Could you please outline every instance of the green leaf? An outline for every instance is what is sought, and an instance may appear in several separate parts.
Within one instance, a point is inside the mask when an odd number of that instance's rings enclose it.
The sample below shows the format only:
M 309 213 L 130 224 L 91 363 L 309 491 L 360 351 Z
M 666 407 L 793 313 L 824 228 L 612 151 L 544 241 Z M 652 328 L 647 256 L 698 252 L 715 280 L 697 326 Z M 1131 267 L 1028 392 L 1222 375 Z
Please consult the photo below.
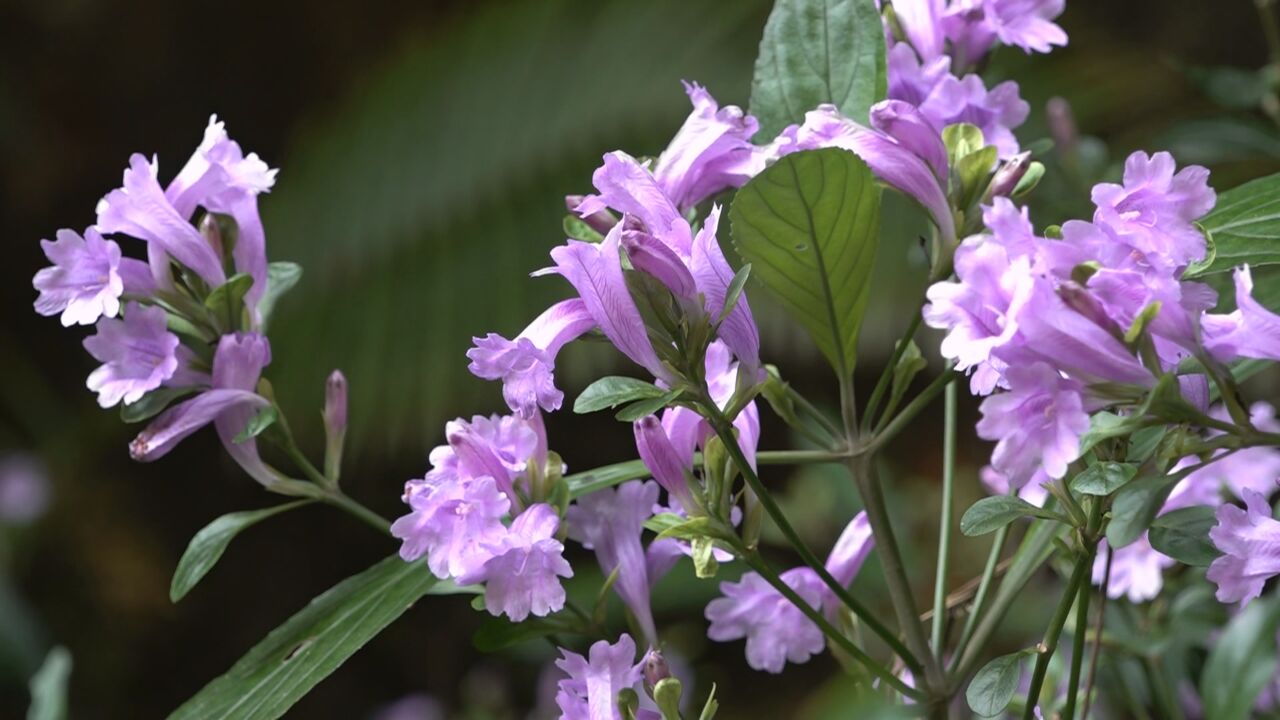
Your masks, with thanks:
M 121 405 L 120 412 L 121 419 L 127 423 L 137 423 L 151 418 L 163 411 L 175 400 L 195 392 L 197 388 L 189 387 L 181 388 L 161 387 L 147 393 L 134 403 Z
M 674 538 L 692 541 L 708 537 L 711 521 L 709 517 L 701 517 L 686 519 L 670 513 L 670 518 L 664 517 L 669 514 L 658 516 L 663 518 L 662 528 L 658 530 L 657 539 Z M 645 527 L 649 527 L 648 522 Z
M 1280 263 L 1280 173 L 1254 180 L 1231 190 L 1219 194 L 1215 208 L 1199 222 L 1213 236 L 1216 248 L 1216 255 L 1212 263 L 1193 275 L 1189 272 L 1186 277 L 1201 276 L 1226 271 L 1246 263 L 1255 266 Z
M 481 652 L 492 653 L 516 645 L 567 630 L 565 625 L 550 618 L 531 618 L 519 623 L 514 623 L 503 617 L 494 617 L 485 620 L 472 637 L 472 645 Z
M 755 67 L 750 102 L 750 113 L 760 121 L 758 137 L 773 138 L 789 124 L 803 122 L 804 113 L 824 103 L 834 104 L 847 117 L 864 122 L 871 105 L 885 96 L 885 46 L 880 16 L 874 0 L 777 0 L 765 26 Z
M 713 720 L 718 710 L 718 703 L 715 698 L 716 690 L 716 686 L 713 682 L 705 704 L 699 716 L 699 720 Z
M 646 416 L 654 414 L 663 409 L 683 394 L 683 390 L 678 389 L 666 393 L 658 397 L 637 401 L 623 408 L 616 413 L 615 418 L 623 422 L 634 422 Z
M 638 400 L 659 398 L 665 395 L 667 391 L 652 384 L 635 378 L 620 376 L 607 376 L 597 380 L 587 387 L 576 399 L 574 405 L 574 413 L 583 414 L 614 407 L 626 403 Z
M 996 146 L 987 146 L 959 158 L 954 168 L 955 177 L 959 180 L 961 190 L 960 197 L 960 208 L 968 208 L 972 203 L 976 202 L 989 183 L 990 176 L 996 165 L 998 152 Z
M 72 657 L 66 648 L 60 646 L 54 648 L 49 652 L 41 666 L 31 678 L 29 684 L 31 700 L 27 715 L 27 720 L 63 720 L 67 719 L 68 691 L 67 687 L 72 667 Z
M 1018 688 L 1023 662 L 1028 651 L 1022 651 L 998 657 L 990 661 L 975 674 L 966 691 L 966 699 L 971 710 L 978 715 L 988 717 L 999 715 L 1009 704 Z
M 659 681 L 653 688 L 653 697 L 660 710 L 662 720 L 681 720 L 680 705 L 682 686 L 680 680 L 674 677 L 667 677 Z
M 1159 516 L 1152 522 L 1149 534 L 1150 543 L 1156 550 L 1185 564 L 1193 566 L 1207 566 L 1221 554 L 1210 540 L 1208 532 L 1216 523 L 1215 508 L 1207 506 L 1193 506 L 1178 509 Z
M 1107 461 L 1103 461 L 1090 466 L 1074 478 L 1071 483 L 1071 488 L 1077 492 L 1088 495 L 1105 496 L 1110 494 L 1131 480 L 1137 473 L 1137 465 Z
M 698 537 L 691 540 L 692 550 L 692 559 L 695 569 L 695 576 L 701 579 L 711 578 L 715 576 L 718 570 L 718 562 L 714 555 L 714 544 L 710 537 Z
M 245 426 L 233 439 L 234 443 L 239 444 L 256 437 L 277 422 L 280 415 L 275 405 L 268 405 L 259 410 L 251 416 Z
M 751 265 L 747 262 L 735 274 L 727 289 L 722 311 L 714 324 L 718 327 L 728 317 L 735 307 L 750 275 Z
M 437 583 L 424 562 L 408 563 L 394 555 L 341 582 L 319 596 L 254 647 L 225 674 L 217 678 L 169 716 L 171 720 L 273 720 L 280 717 L 303 696 L 397 618 Z
M 948 154 L 948 164 L 954 168 L 964 158 L 983 149 L 986 145 L 985 139 L 981 129 L 971 123 L 958 123 L 945 127 L 941 135 Z
M 603 236 L 597 231 L 591 227 L 581 218 L 573 214 L 569 214 L 564 217 L 562 225 L 564 233 L 568 238 L 598 244 L 603 242 Z
M 1204 706 L 1204 717 L 1220 720 L 1243 720 L 1249 717 L 1256 698 L 1273 675 L 1277 665 L 1275 636 L 1280 620 L 1280 605 L 1275 598 L 1256 599 L 1231 621 L 1206 660 L 1200 683 L 1200 691 Z
M 1130 434 L 1143 426 L 1140 418 L 1124 417 L 1108 412 L 1103 411 L 1094 414 L 1090 419 L 1090 427 L 1081 438 L 1078 458 L 1082 457 L 1099 443 L 1105 440 Z
M 1109 545 L 1115 550 L 1133 542 L 1148 529 L 1176 482 L 1186 475 L 1183 471 L 1175 474 L 1143 477 L 1128 483 L 1117 492 L 1112 502 L 1111 519 L 1107 525 L 1106 534 Z
M 262 319 L 262 325 L 266 327 L 278 301 L 298 284 L 303 274 L 303 268 L 295 262 L 273 262 L 268 265 L 267 280 L 267 287 L 257 306 Z
M 736 195 L 730 213 L 732 238 L 743 259 L 753 265 L 753 273 L 806 329 L 842 379 L 849 377 L 855 364 L 857 338 L 867 306 L 879 228 L 880 195 L 867 166 L 851 152 L 835 148 L 789 154 L 748 182 Z
M 221 516 L 202 529 L 193 537 L 178 564 L 171 582 L 170 596 L 171 602 L 178 602 L 209 572 L 222 556 L 229 544 L 239 533 L 262 520 L 309 503 L 308 499 L 252 511 L 235 512 Z
M 1001 495 L 984 498 L 973 504 L 964 514 L 960 523 L 961 532 L 967 536 L 978 536 L 994 531 L 1021 517 L 1035 517 L 1060 521 L 1064 520 L 1060 515 L 1031 504 L 1017 497 Z
M 242 273 L 229 278 L 226 282 L 213 290 L 204 301 L 205 306 L 213 315 L 220 329 L 225 333 L 241 329 L 245 308 L 244 299 L 245 295 L 253 283 L 253 279 L 250 275 Z

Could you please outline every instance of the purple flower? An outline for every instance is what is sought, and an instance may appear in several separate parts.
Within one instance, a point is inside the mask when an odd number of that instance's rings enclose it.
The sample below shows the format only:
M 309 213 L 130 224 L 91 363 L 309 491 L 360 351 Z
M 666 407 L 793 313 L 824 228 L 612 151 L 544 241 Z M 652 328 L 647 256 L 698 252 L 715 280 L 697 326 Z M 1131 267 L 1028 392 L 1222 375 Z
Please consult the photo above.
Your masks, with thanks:
M 713 320 L 719 318 L 723 311 L 729 287 L 736 275 L 724 257 L 717 238 L 721 207 L 717 205 L 711 209 L 701 229 L 694 238 L 689 266 L 698 292 L 704 296 L 707 311 Z M 759 373 L 760 366 L 759 355 L 760 337 L 746 295 L 741 293 L 733 308 L 718 328 L 717 335 L 740 362 L 740 370 L 754 380 Z
M 689 484 L 692 474 L 692 454 L 684 455 L 676 451 L 658 417 L 650 415 L 634 423 L 634 432 L 637 450 L 641 459 L 654 478 L 680 506 L 686 514 L 698 512 L 700 507 Z
M 920 203 L 946 238 L 955 238 L 955 227 L 946 193 L 947 174 L 945 151 L 936 124 L 932 125 L 916 108 L 904 101 L 888 100 L 877 104 L 871 109 L 872 130 L 845 118 L 833 105 L 824 104 L 806 114 L 804 123 L 783 132 L 795 140 L 780 150 L 780 154 L 826 147 L 839 147 L 856 153 L 881 180 Z
M 636 647 L 630 636 L 624 633 L 614 645 L 602 639 L 591 646 L 586 657 L 561 648 L 562 659 L 556 661 L 556 665 L 567 674 L 568 678 L 559 681 L 556 699 L 564 720 L 623 720 L 617 705 L 617 696 L 622 690 L 634 687 L 641 680 L 641 664 L 635 661 Z
M 954 0 L 947 10 L 942 22 L 947 37 L 952 43 L 954 51 L 963 64 L 975 64 L 985 56 L 997 38 L 1005 44 L 1019 47 L 1025 51 L 1047 53 L 1055 46 L 1066 46 L 1068 37 L 1053 21 L 1064 10 L 1064 0 Z
M 912 0 L 907 2 L 898 2 L 893 4 L 894 13 L 907 41 L 919 56 L 927 61 L 937 58 L 943 54 L 946 40 L 941 23 L 944 6 L 944 0 Z
M 492 477 L 442 478 L 417 487 L 408 497 L 411 512 L 395 521 L 391 527 L 391 534 L 402 541 L 400 556 L 407 561 L 413 561 L 427 554 L 429 568 L 438 578 L 461 577 L 482 571 L 483 565 L 494 556 L 489 547 L 500 546 L 507 531 L 500 520 L 510 509 L 510 501 L 499 489 Z
M 922 62 L 909 45 L 900 43 L 890 48 L 887 57 L 888 81 L 887 98 L 904 101 L 914 106 L 920 106 L 943 78 L 950 75 L 951 59 L 946 56 L 941 56 Z
M 1211 541 L 1224 554 L 1212 562 L 1206 576 L 1218 586 L 1216 596 L 1221 603 L 1238 602 L 1242 605 L 1259 596 L 1266 581 L 1280 573 L 1280 522 L 1273 519 L 1271 505 L 1262 494 L 1247 489 L 1244 493 L 1245 509 L 1225 504 L 1216 511 L 1217 523 L 1209 532 Z
M 1040 467 L 1051 478 L 1063 478 L 1069 463 L 1079 455 L 1079 438 L 1089 427 L 1089 417 L 1084 408 L 1081 384 L 1062 375 L 1046 363 L 1009 367 L 1004 375 L 1009 383 L 1009 391 L 988 397 L 981 405 L 982 418 L 977 425 L 978 435 L 984 439 L 998 441 L 992 457 L 992 465 L 1016 487 L 1022 487 Z
M 663 427 L 678 456 L 691 462 L 696 447 L 703 445 L 713 433 L 708 423 L 692 410 L 680 406 L 666 409 L 662 416 Z M 718 340 L 712 342 L 708 347 L 704 365 L 708 389 L 712 398 L 721 409 L 726 409 L 737 387 L 740 364 L 732 361 L 732 355 L 724 343 Z M 733 421 L 733 427 L 737 430 L 739 446 L 749 463 L 754 467 L 760 432 L 759 412 L 756 402 L 749 402 Z
M 786 662 L 803 663 L 825 648 L 823 632 L 795 606 L 756 572 L 748 572 L 737 582 L 722 582 L 719 588 L 723 596 L 712 601 L 706 606 L 705 615 L 710 622 L 708 637 L 715 641 L 723 642 L 746 638 L 746 658 L 750 668 L 780 674 Z M 821 605 L 826 588 L 813 570 L 805 566 L 782 572 L 781 579 L 809 604 L 816 607 Z
M 981 130 L 986 143 L 996 147 L 1002 160 L 1018 155 L 1019 145 L 1012 131 L 1027 119 L 1030 105 L 1021 99 L 1016 81 L 1005 81 L 988 90 L 980 77 L 969 74 L 960 79 L 947 74 L 939 83 L 919 107 L 920 112 L 939 129 L 958 123 L 969 123 Z
M 45 511 L 50 503 L 51 485 L 44 466 L 36 457 L 25 454 L 15 453 L 0 457 L 0 522 L 14 524 L 27 524 L 39 518 Z
M 764 158 L 760 150 L 750 142 L 759 127 L 756 119 L 735 106 L 720 107 L 707 90 L 699 84 L 685 82 L 684 87 L 693 105 L 693 111 L 654 165 L 653 175 L 658 184 L 680 210 L 686 210 L 725 189 L 740 187 L 764 167 Z
M 1241 357 L 1276 360 L 1280 360 L 1280 316 L 1267 309 L 1252 296 L 1253 283 L 1249 267 L 1245 265 L 1235 271 L 1234 279 L 1237 309 L 1229 314 L 1207 314 L 1201 319 L 1205 347 L 1214 358 L 1222 362 L 1228 362 Z
M 1112 598 L 1127 597 L 1131 603 L 1140 603 L 1154 599 L 1160 592 L 1163 586 L 1162 570 L 1173 565 L 1175 561 L 1155 550 L 1145 534 L 1125 547 L 1113 550 L 1111 575 L 1107 587 L 1107 595 Z M 1092 580 L 1095 585 L 1101 586 L 1106 575 L 1106 541 L 1102 540 L 1092 570 Z
M 567 510 L 565 518 L 569 524 L 568 537 L 594 551 L 600 566 L 607 576 L 617 570 L 618 576 L 614 588 L 634 616 L 650 645 L 657 644 L 657 635 L 650 605 L 651 580 L 648 575 L 645 553 L 641 540 L 644 522 L 651 517 L 659 496 L 659 486 L 652 482 L 631 481 L 612 489 L 599 490 L 580 498 Z
M 575 298 L 557 303 L 544 312 L 512 341 L 493 333 L 481 338 L 472 338 L 475 346 L 467 352 L 469 372 L 483 379 L 503 381 L 503 396 L 512 411 L 525 418 L 535 416 L 539 407 L 548 412 L 556 411 L 563 403 L 563 393 L 555 387 L 553 374 L 556 355 L 564 345 L 595 327 L 596 321 L 583 301 Z
M 631 229 L 624 227 L 621 239 L 621 243 L 633 268 L 657 279 L 684 305 L 694 307 L 690 302 L 696 297 L 697 291 L 687 258 L 683 258 L 671 247 L 644 229 Z M 638 225 L 633 216 L 627 216 L 626 223 L 630 225 Z
M 137 401 L 146 393 L 159 387 L 174 374 L 178 367 L 177 351 L 179 338 L 167 330 L 166 312 L 158 307 L 129 303 L 122 319 L 104 317 L 97 322 L 96 334 L 83 340 L 84 348 L 102 364 L 90 374 L 87 381 L 88 389 L 98 393 L 99 405 L 107 409 L 121 402 L 129 404 Z
M 1051 480 L 1041 467 L 1034 473 L 1029 481 L 1017 489 L 1017 496 L 1031 504 L 1038 506 L 1043 506 L 1049 494 L 1045 486 Z M 1010 490 L 1009 478 L 988 464 L 980 470 L 980 479 L 985 489 L 992 495 L 1008 495 Z
M 505 614 L 513 623 L 522 621 L 531 613 L 539 618 L 562 609 L 565 603 L 565 592 L 558 578 L 573 576 L 572 569 L 563 556 L 564 545 L 553 537 L 560 523 L 555 510 L 547 504 L 534 504 L 516 517 L 509 530 L 497 544 L 488 548 L 493 555 L 476 571 L 458 578 L 459 584 L 466 585 L 485 582 L 485 608 L 493 615 Z
M 623 223 L 611 230 L 602 243 L 598 244 L 570 240 L 567 245 L 552 249 L 551 254 L 559 272 L 574 286 L 596 324 L 618 350 L 662 381 L 673 385 L 677 382 L 674 374 L 659 359 L 649 340 L 644 321 L 629 292 L 622 270 L 619 244 Z
M 841 585 L 848 586 L 856 576 L 875 545 L 875 541 L 865 510 L 856 514 L 839 536 L 826 561 L 825 568 Z M 822 606 L 830 617 L 842 606 L 832 591 L 824 584 Z
M 41 240 L 41 247 L 53 266 L 37 271 L 32 284 L 41 293 L 35 302 L 35 309 L 40 315 L 51 316 L 60 313 L 63 326 L 94 324 L 100 317 L 114 317 L 119 311 L 119 299 L 124 290 L 124 283 L 119 267 L 122 262 L 120 247 L 112 241 L 104 239 L 93 227 L 86 229 L 84 237 L 66 228 L 57 232 L 55 242 Z
M 621 151 L 615 151 L 604 155 L 602 165 L 593 173 L 593 183 L 599 194 L 587 196 L 578 206 L 577 213 L 585 218 L 606 208 L 611 208 L 623 214 L 637 218 L 648 232 L 661 240 L 684 258 L 691 252 L 692 234 L 690 226 L 654 175 L 631 156 Z
M 237 333 L 224 336 L 220 339 L 213 363 L 212 382 L 215 389 L 242 391 L 250 394 L 255 393 L 263 370 L 271 361 L 270 345 L 266 337 L 256 333 Z M 257 481 L 268 486 L 278 478 L 278 474 L 261 460 L 254 438 L 236 441 L 259 408 L 254 404 L 239 403 L 229 406 L 215 417 L 214 425 L 224 447 L 237 463 Z
M 1156 267 L 1182 267 L 1205 256 L 1206 243 L 1203 234 L 1191 223 L 1213 208 L 1217 197 L 1207 183 L 1208 170 L 1199 166 L 1188 166 L 1174 174 L 1175 161 L 1168 152 L 1160 152 L 1150 156 L 1140 151 L 1131 154 L 1126 160 L 1122 185 L 1103 183 L 1093 187 L 1092 199 L 1097 208 L 1093 222 L 1107 227 L 1116 239 L 1144 255 Z

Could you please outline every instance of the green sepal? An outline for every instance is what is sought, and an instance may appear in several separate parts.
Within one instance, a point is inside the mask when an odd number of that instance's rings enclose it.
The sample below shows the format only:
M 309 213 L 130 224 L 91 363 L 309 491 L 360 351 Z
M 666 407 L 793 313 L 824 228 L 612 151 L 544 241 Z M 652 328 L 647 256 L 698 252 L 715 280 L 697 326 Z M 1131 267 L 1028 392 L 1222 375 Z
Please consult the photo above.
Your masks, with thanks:
M 161 387 L 144 394 L 136 403 L 122 404 L 120 408 L 120 418 L 126 423 L 136 423 L 150 419 L 164 410 L 174 401 L 185 396 L 196 392 L 196 388 L 190 387 L 181 388 Z
M 219 330 L 225 334 L 245 329 L 245 308 L 244 297 L 253 283 L 253 279 L 250 275 L 241 273 L 230 278 L 225 283 L 212 290 L 203 303 L 210 312 Z
M 681 720 L 679 705 L 682 693 L 682 684 L 676 677 L 668 677 L 659 681 L 653 689 L 653 698 L 658 707 L 661 714 L 662 720 Z
M 248 421 L 244 428 L 233 439 L 234 444 L 239 444 L 256 437 L 276 423 L 279 418 L 279 412 L 273 403 L 264 407 L 254 414 Z
M 711 578 L 715 576 L 718 570 L 718 562 L 714 555 L 714 543 L 710 537 L 701 536 L 691 539 L 692 551 L 692 558 L 695 569 L 695 576 L 701 579 Z
M 567 214 L 564 218 L 562 224 L 565 235 L 571 239 L 597 244 L 603 242 L 604 236 L 593 228 L 589 226 L 586 222 L 576 215 L 572 214 Z

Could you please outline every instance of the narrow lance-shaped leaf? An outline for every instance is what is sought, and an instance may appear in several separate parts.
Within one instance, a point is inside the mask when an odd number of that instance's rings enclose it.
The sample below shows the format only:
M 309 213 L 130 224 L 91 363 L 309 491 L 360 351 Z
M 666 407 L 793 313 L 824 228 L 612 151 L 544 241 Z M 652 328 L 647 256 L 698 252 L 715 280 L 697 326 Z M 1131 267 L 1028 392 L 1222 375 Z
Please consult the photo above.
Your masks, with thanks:
M 756 62 L 749 109 L 760 122 L 760 136 L 773 138 L 789 124 L 802 122 L 804 113 L 823 103 L 833 103 L 844 115 L 865 123 L 869 107 L 885 95 L 885 43 L 878 7 L 874 0 L 777 0 L 766 24 Z
M 741 256 L 752 265 L 752 275 L 764 284 L 808 331 L 841 378 L 849 377 L 855 364 L 857 337 L 867 305 L 879 228 L 880 194 L 865 163 L 848 151 L 831 148 L 787 155 L 739 190 L 730 211 L 733 241 Z
M 221 557 L 230 543 L 240 532 L 265 519 L 310 502 L 303 500 L 252 511 L 235 512 L 221 516 L 202 529 L 193 537 L 179 562 L 171 583 L 170 596 L 172 602 L 179 601 L 211 570 Z
M 1245 263 L 1256 266 L 1280 263 L 1280 173 L 1257 179 L 1218 195 L 1216 207 L 1199 222 L 1213 239 L 1215 253 L 1209 263 L 1191 267 L 1185 277 L 1196 277 L 1229 270 Z
M 960 524 L 961 532 L 967 536 L 976 536 L 988 533 L 998 529 L 1021 517 L 1035 517 L 1052 520 L 1063 521 L 1063 517 L 1054 512 L 1038 507 L 1016 497 L 1000 495 L 981 499 L 969 508 L 962 517 Z
M 588 413 L 607 408 L 612 408 L 625 403 L 662 397 L 669 392 L 651 383 L 634 378 L 622 376 L 608 376 L 597 380 L 587 387 L 576 399 L 574 405 L 574 412 L 580 414 Z
M 201 691 L 169 716 L 171 720 L 273 720 L 283 715 L 296 702 L 435 586 L 436 580 L 424 563 L 407 563 L 397 556 L 392 556 L 343 581 L 316 598 L 247 653 L 228 672 L 205 686 Z
M 1231 621 L 1207 658 L 1200 682 L 1200 690 L 1204 705 L 1204 717 L 1220 720 L 1243 720 L 1250 716 L 1256 698 L 1275 672 L 1277 662 L 1275 637 L 1280 618 L 1280 604 L 1273 597 L 1263 600 L 1255 600 Z

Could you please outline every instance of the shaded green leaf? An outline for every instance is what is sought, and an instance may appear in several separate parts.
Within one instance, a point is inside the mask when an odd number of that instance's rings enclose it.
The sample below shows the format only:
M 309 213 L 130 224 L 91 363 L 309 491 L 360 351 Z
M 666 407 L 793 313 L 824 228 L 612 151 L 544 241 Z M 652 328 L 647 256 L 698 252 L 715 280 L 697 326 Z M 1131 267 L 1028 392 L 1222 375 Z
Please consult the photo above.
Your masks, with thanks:
M 1280 173 L 1254 180 L 1219 195 L 1214 209 L 1199 222 L 1213 236 L 1216 248 L 1216 255 L 1212 263 L 1201 269 L 1197 276 L 1226 271 L 1246 263 L 1255 266 L 1280 263 Z
M 230 543 L 240 532 L 261 521 L 286 511 L 308 504 L 308 499 L 252 511 L 235 512 L 221 516 L 203 528 L 194 536 L 180 559 L 171 582 L 170 596 L 171 602 L 177 602 L 189 592 L 216 564 Z
M 980 716 L 989 717 L 998 715 L 1008 706 L 1018 688 L 1023 662 L 1026 656 L 1026 650 L 995 658 L 982 667 L 974 676 L 966 690 L 966 699 L 971 710 Z
M 275 405 L 268 405 L 255 412 L 248 420 L 244 428 L 233 438 L 233 442 L 239 444 L 256 437 L 276 423 L 279 417 L 279 412 Z
M 529 618 L 519 623 L 514 623 L 503 617 L 495 617 L 486 619 L 472 637 L 472 644 L 477 650 L 487 653 L 495 652 L 509 647 L 567 630 L 565 624 L 553 618 Z
M 1152 522 L 1149 534 L 1149 541 L 1156 550 L 1185 564 L 1195 566 L 1208 566 L 1220 553 L 1210 540 L 1208 532 L 1216 523 L 1215 508 L 1207 506 L 1192 506 L 1171 511 L 1159 516 Z
M 571 213 L 565 216 L 563 222 L 563 231 L 568 238 L 597 244 L 602 242 L 604 238 L 600 233 L 591 227 L 581 218 Z
M 1233 618 L 1207 658 L 1200 680 L 1200 692 L 1204 705 L 1204 717 L 1220 720 L 1243 720 L 1250 716 L 1256 698 L 1274 674 L 1277 664 L 1275 639 L 1277 627 L 1280 623 L 1280 605 L 1275 598 L 1254 601 Z
M 437 583 L 424 562 L 408 563 L 394 555 L 341 582 L 319 596 L 254 647 L 225 674 L 217 678 L 169 716 L 171 720 L 272 720 L 281 716 L 302 697 L 399 616 Z
M 120 415 L 122 420 L 127 423 L 137 423 L 151 418 L 163 411 L 175 400 L 195 392 L 198 388 L 190 387 L 177 388 L 171 387 L 160 387 L 143 395 L 138 401 L 130 404 L 122 404 L 120 408 Z
M 297 285 L 301 279 L 303 272 L 302 267 L 296 263 L 290 262 L 273 262 L 268 265 L 267 282 L 267 287 L 257 306 L 262 319 L 263 327 L 267 326 L 277 304 L 280 299 Z
M 1128 483 L 1117 492 L 1112 502 L 1111 517 L 1106 530 L 1106 536 L 1110 546 L 1117 549 L 1132 543 L 1148 529 L 1176 482 L 1182 478 L 1183 473 L 1143 477 Z
M 241 273 L 229 278 L 225 283 L 212 290 L 204 302 L 205 306 L 212 314 L 221 330 L 225 333 L 240 329 L 245 309 L 244 298 L 254 280 L 250 275 Z
M 66 720 L 68 713 L 68 684 L 72 666 L 72 659 L 68 649 L 59 646 L 54 648 L 49 652 L 41 666 L 31 678 L 29 684 L 31 700 L 27 715 L 27 720 Z
M 750 111 L 760 122 L 759 136 L 772 139 L 789 124 L 803 122 L 804 113 L 824 103 L 834 104 L 845 116 L 864 122 L 871 105 L 885 96 L 885 45 L 879 12 L 874 0 L 777 0 L 764 29 L 752 83 Z
M 654 414 L 663 409 L 682 395 L 683 391 L 678 389 L 666 393 L 658 397 L 647 399 L 632 403 L 618 411 L 615 416 L 617 420 L 625 422 L 634 422 L 646 416 Z
M 1017 497 L 1001 495 L 984 498 L 973 504 L 962 517 L 960 524 L 961 532 L 968 536 L 982 535 L 998 529 L 1021 517 L 1034 517 L 1062 521 L 1062 517 L 1056 513 L 1033 505 Z
M 739 189 L 730 212 L 732 238 L 742 258 L 753 265 L 753 273 L 807 330 L 840 377 L 848 377 L 855 365 L 857 338 L 867 305 L 879 229 L 879 192 L 866 165 L 852 153 L 841 149 L 824 149 L 787 155 Z
M 1104 496 L 1110 494 L 1131 480 L 1136 475 L 1137 466 L 1132 464 L 1104 461 L 1088 467 L 1074 478 L 1071 483 L 1071 488 L 1077 492 L 1089 495 Z
M 634 378 L 619 376 L 607 376 L 592 383 L 576 398 L 573 409 L 575 413 L 582 414 L 615 407 L 622 404 L 639 400 L 660 398 L 666 395 L 667 391 L 651 383 Z

